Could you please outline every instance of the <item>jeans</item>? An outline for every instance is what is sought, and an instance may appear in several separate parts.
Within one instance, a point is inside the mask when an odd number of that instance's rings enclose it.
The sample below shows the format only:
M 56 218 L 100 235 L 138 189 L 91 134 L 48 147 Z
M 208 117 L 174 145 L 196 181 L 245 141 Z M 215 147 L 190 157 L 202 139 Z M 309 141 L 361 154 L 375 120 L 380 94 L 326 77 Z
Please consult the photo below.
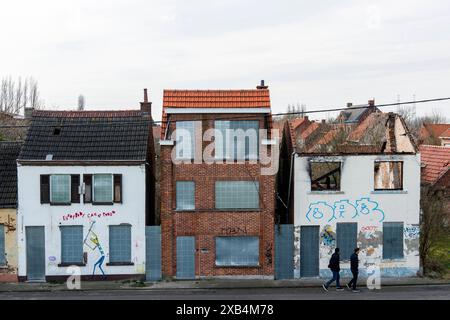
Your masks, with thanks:
M 333 275 L 333 278 L 326 283 L 325 286 L 327 288 L 329 287 L 332 282 L 336 281 L 336 288 L 340 288 L 340 276 L 339 271 L 332 271 Z
M 349 283 L 348 286 L 352 286 L 352 289 L 355 290 L 356 290 L 356 286 L 358 277 L 358 271 L 356 270 L 357 271 L 352 270 L 351 272 L 352 272 L 353 277 Z

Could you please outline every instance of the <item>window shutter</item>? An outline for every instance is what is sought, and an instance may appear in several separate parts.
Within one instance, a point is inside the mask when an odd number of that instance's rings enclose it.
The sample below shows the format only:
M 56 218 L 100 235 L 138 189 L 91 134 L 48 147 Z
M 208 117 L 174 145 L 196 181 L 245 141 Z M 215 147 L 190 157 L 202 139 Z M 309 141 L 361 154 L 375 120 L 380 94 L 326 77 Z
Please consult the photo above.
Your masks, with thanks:
M 114 174 L 114 203 L 122 203 L 122 174 Z
M 92 203 L 92 175 L 90 174 L 84 174 L 83 177 L 84 187 L 85 187 L 83 199 L 84 199 L 84 203 Z
M 41 175 L 40 178 L 40 196 L 41 204 L 48 203 L 50 203 L 50 185 L 49 180 L 50 176 L 48 175 Z
M 79 191 L 80 181 L 80 175 L 71 175 L 71 203 L 80 203 L 80 195 Z

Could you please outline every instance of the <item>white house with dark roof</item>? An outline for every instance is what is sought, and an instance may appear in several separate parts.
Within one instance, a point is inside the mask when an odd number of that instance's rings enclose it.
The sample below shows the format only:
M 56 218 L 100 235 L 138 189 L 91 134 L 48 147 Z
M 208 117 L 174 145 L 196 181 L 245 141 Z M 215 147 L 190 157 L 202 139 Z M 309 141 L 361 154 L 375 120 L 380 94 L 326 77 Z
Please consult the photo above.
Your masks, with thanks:
M 39 281 L 63 279 L 80 271 L 83 279 L 102 279 L 143 278 L 145 273 L 145 225 L 153 223 L 154 203 L 153 161 L 154 153 L 150 105 L 145 99 L 140 110 L 116 111 L 35 111 L 32 116 L 31 125 L 18 160 L 18 266 L 19 281 Z

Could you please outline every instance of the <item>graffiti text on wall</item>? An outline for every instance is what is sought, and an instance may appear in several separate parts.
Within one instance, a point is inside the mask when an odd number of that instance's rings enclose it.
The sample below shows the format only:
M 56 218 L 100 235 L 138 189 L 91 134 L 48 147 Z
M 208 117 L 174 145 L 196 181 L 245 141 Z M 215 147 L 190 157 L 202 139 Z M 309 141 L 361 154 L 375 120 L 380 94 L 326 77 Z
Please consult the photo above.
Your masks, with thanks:
M 404 235 L 406 240 L 411 239 L 415 239 L 419 238 L 419 234 L 420 230 L 419 226 L 415 226 L 411 225 L 413 226 L 406 226 L 404 229 Z
M 380 222 L 384 221 L 385 216 L 384 211 L 379 208 L 378 202 L 374 201 L 369 198 L 361 198 L 353 203 L 348 200 L 343 200 L 337 201 L 332 204 L 322 201 L 315 202 L 310 204 L 309 209 L 306 214 L 307 221 L 321 221 L 332 222 L 333 220 L 348 219 L 357 219 L 363 216 L 368 216 L 371 220 Z
M 96 212 L 90 213 L 78 212 L 67 214 L 66 214 L 62 217 L 63 221 L 65 221 L 81 219 L 87 218 L 88 219 L 99 219 L 105 217 L 111 217 L 115 215 L 116 214 L 115 210 L 110 212 Z

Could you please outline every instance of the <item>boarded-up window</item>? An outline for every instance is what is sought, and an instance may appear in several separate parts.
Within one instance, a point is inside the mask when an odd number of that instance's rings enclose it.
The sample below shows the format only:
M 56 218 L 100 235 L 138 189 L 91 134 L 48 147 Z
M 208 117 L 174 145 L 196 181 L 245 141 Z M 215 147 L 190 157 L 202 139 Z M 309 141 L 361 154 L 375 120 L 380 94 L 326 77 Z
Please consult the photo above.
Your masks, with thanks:
M 403 222 L 383 222 L 383 259 L 400 259 L 404 257 L 403 246 Z
M 375 162 L 374 171 L 374 190 L 403 190 L 403 162 L 397 161 L 381 161 L 379 162 Z
M 339 191 L 341 182 L 341 162 L 310 162 L 311 174 L 311 191 L 317 191 L 330 190 Z
M 257 266 L 259 263 L 259 237 L 216 237 L 216 266 Z
M 110 263 L 131 263 L 131 225 L 110 225 L 109 228 L 109 259 Z
M 337 228 L 336 232 L 337 236 L 337 246 L 340 250 L 340 260 L 350 260 L 350 257 L 357 245 L 357 223 L 337 223 Z
M 79 264 L 83 263 L 83 226 L 60 226 L 61 234 L 61 262 L 64 264 Z
M 2 224 L 0 224 L 0 266 L 2 266 L 6 265 L 5 245 L 5 226 Z

